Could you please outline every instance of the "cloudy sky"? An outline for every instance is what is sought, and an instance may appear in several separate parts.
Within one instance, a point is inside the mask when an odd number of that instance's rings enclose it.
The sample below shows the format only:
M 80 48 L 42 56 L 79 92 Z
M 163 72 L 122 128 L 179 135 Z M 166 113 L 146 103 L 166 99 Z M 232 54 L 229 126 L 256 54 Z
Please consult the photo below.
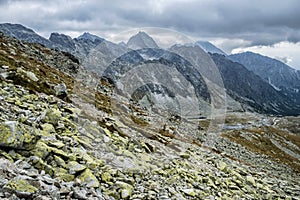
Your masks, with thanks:
M 40 34 L 48 38 L 51 32 L 58 32 L 68 34 L 75 37 L 86 31 L 93 33 L 106 38 L 121 31 L 125 31 L 133 28 L 146 27 L 156 27 L 167 28 L 175 30 L 191 37 L 196 40 L 208 40 L 210 41 L 228 53 L 235 53 L 248 50 L 264 54 L 281 60 L 300 70 L 300 0 L 283 0 L 279 1 L 269 0 L 125 0 L 22 0 L 0 0 L 0 22 L 20 23 L 33 29 Z

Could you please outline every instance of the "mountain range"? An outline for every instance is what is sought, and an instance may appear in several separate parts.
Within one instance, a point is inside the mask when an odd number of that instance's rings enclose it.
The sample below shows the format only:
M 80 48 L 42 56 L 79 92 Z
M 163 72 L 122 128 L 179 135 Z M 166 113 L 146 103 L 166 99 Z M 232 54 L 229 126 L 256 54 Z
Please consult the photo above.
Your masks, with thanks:
M 199 41 L 195 44 L 208 52 L 215 63 L 222 77 L 227 94 L 246 110 L 253 110 L 262 113 L 280 115 L 300 115 L 300 109 L 299 103 L 300 99 L 299 88 L 300 90 L 300 72 L 293 69 L 277 60 L 264 56 L 248 52 L 234 55 L 227 55 L 221 50 L 208 42 L 203 41 Z M 39 43 L 49 48 L 61 50 L 74 55 L 79 58 L 84 65 L 86 69 L 100 75 L 107 74 L 107 66 L 117 63 L 112 61 L 120 56 L 122 60 L 117 66 L 132 64 L 132 55 L 135 54 L 136 58 L 140 57 L 139 62 L 143 63 L 147 60 L 161 64 L 176 62 L 175 57 L 168 57 L 166 51 L 163 54 L 162 51 L 153 39 L 146 32 L 139 32 L 128 40 L 127 44 L 116 44 L 94 35 L 87 33 L 73 39 L 69 36 L 57 33 L 52 33 L 49 39 L 43 38 L 30 29 L 18 24 L 0 24 L 0 31 L 9 36 L 12 36 L 20 40 L 35 43 Z M 217 75 L 208 75 L 210 68 L 201 71 L 202 73 L 207 73 L 206 77 L 210 76 L 213 77 Z M 206 84 L 198 84 L 198 86 L 192 84 L 196 91 Z M 202 91 L 203 99 L 209 102 L 209 98 Z M 203 58 L 203 54 L 198 53 L 199 58 Z M 147 48 L 152 50 L 138 50 Z M 115 73 L 119 70 L 115 67 Z M 183 66 L 176 69 L 183 69 Z M 185 51 L 195 51 L 191 49 Z M 166 56 L 170 59 L 165 60 Z M 162 57 L 156 55 L 164 55 Z M 131 55 L 126 57 L 125 55 Z

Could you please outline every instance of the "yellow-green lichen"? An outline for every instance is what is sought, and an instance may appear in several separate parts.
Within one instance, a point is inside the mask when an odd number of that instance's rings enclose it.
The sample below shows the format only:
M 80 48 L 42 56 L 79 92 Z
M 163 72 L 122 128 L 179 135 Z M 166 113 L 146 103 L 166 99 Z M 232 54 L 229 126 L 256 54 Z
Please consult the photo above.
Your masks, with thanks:
M 97 179 L 93 174 L 91 170 L 87 168 L 87 169 L 84 170 L 78 177 L 81 181 L 82 183 L 86 185 L 86 187 L 93 188 L 99 187 L 100 184 L 99 183 Z
M 31 185 L 25 180 L 12 180 L 5 186 L 8 190 L 9 189 L 19 192 L 31 193 L 35 193 L 38 189 L 35 187 Z

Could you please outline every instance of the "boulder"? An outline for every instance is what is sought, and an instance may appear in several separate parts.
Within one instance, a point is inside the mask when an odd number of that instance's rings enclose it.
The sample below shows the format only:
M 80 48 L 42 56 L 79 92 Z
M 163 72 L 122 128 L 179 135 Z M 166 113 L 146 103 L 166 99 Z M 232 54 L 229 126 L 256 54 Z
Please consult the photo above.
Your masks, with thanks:
M 28 150 L 32 149 L 37 139 L 35 134 L 28 126 L 21 124 L 20 124 L 16 121 L 5 121 L 4 123 L 0 123 L 0 130 L 1 134 L 0 135 L 0 147 L 4 147 L 16 149 Z
M 87 168 L 87 169 L 84 170 L 78 177 L 82 183 L 84 185 L 89 188 L 95 188 L 99 187 L 100 184 L 96 177 L 94 176 L 91 170 Z
M 65 84 L 66 83 L 62 83 L 60 84 L 59 84 L 55 86 L 54 87 L 55 95 L 61 98 L 67 97 L 68 95 L 67 88 Z

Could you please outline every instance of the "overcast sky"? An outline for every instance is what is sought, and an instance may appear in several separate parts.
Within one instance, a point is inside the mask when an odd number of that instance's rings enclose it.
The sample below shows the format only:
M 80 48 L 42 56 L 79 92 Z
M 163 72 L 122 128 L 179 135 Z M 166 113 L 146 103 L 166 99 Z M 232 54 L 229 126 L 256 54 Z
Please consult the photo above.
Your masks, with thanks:
M 281 60 L 296 68 L 300 69 L 300 0 L 294 0 L 192 0 L 74 0 L 0 0 L 0 22 L 20 23 L 35 30 L 38 33 L 48 38 L 51 32 L 58 32 L 67 34 L 75 37 L 86 31 L 93 33 L 106 38 L 121 31 L 125 31 L 129 29 L 143 27 L 156 27 L 169 28 L 185 34 L 197 40 L 202 39 L 210 41 L 228 53 L 234 53 L 249 50 L 261 53 Z

